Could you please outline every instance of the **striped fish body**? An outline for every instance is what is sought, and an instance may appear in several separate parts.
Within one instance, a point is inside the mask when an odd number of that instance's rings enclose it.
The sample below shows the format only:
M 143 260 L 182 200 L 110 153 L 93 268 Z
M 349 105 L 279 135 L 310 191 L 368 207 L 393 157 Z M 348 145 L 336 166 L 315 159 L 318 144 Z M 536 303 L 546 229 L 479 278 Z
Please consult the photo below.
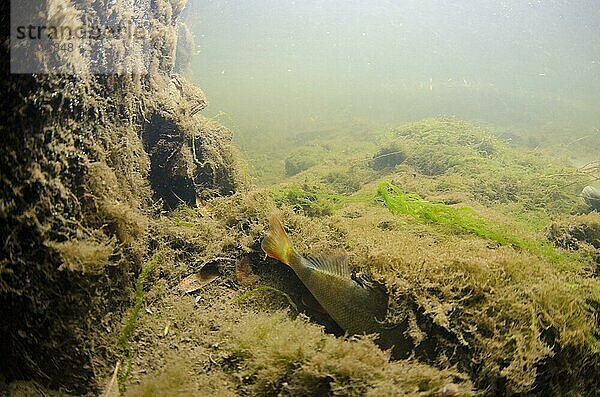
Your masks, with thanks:
M 261 244 L 262 248 L 267 255 L 289 265 L 323 308 L 347 334 L 372 333 L 380 332 L 381 328 L 380 323 L 384 318 L 387 310 L 387 299 L 383 292 L 353 277 L 348 267 L 346 255 L 321 255 L 310 257 L 303 257 L 295 251 L 281 223 L 277 218 L 273 218 L 268 231 Z
M 380 322 L 384 320 L 386 308 L 385 296 L 374 288 L 360 284 L 352 278 L 343 257 L 303 257 L 299 256 L 297 260 L 290 261 L 290 265 L 303 283 L 325 310 L 347 334 L 373 333 L 380 332 L 381 328 Z M 338 266 L 332 266 L 329 262 L 334 262 Z

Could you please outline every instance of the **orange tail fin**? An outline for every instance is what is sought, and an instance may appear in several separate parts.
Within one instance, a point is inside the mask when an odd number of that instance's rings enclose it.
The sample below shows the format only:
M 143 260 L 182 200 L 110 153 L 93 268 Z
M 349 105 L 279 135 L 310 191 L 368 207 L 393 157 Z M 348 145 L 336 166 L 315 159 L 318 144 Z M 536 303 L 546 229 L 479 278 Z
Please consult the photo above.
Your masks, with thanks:
M 270 226 L 268 231 L 261 243 L 261 247 L 268 256 L 276 259 L 288 265 L 290 264 L 290 261 L 296 254 L 291 242 L 284 229 L 279 219 L 275 216 L 273 216 L 270 221 Z

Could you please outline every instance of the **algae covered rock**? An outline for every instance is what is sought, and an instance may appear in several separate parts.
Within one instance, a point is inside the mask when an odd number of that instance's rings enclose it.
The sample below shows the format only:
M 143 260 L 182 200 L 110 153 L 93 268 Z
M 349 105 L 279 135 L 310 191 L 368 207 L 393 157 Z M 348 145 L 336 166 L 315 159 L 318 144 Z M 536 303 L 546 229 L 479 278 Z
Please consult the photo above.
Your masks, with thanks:
M 406 150 L 404 146 L 397 141 L 393 141 L 381 147 L 369 162 L 370 167 L 376 170 L 391 169 L 405 161 L 407 157 Z
M 463 164 L 473 158 L 488 157 L 495 153 L 499 142 L 485 129 L 467 122 L 448 117 L 430 119 L 404 125 L 394 130 L 394 135 L 403 140 L 410 149 L 406 162 L 416 168 L 425 175 L 434 176 L 443 174 L 455 167 Z
M 152 217 L 163 207 L 169 209 L 184 202 L 194 206 L 198 197 L 233 194 L 243 183 L 243 171 L 230 144 L 231 134 L 217 123 L 207 124 L 197 112 L 207 104 L 201 90 L 172 73 L 177 19 L 185 1 L 140 1 L 141 14 L 157 33 L 152 36 L 146 74 L 98 75 L 9 75 L 8 57 L 3 58 L 1 86 L 6 97 L 0 111 L 3 121 L 0 130 L 4 140 L 0 148 L 0 237 L 4 244 L 0 256 L 0 314 L 4 320 L 0 326 L 0 374 L 9 382 L 15 379 L 33 380 L 46 387 L 59 388 L 78 394 L 97 393 L 101 381 L 111 372 L 123 353 L 119 345 L 122 313 L 132 304 L 134 278 L 156 244 L 157 236 L 149 233 Z M 127 21 L 131 9 L 124 3 L 109 2 L 87 16 L 100 23 L 110 18 L 114 22 Z M 53 0 L 44 5 L 58 12 L 69 12 L 69 18 L 82 18 L 81 3 Z M 2 4 L 2 15 L 10 15 L 7 2 Z M 92 62 L 85 55 L 78 62 Z
M 286 175 L 291 176 L 295 175 L 312 167 L 320 163 L 323 159 L 327 151 L 323 148 L 319 146 L 309 146 L 298 149 L 290 154 L 285 160 L 285 171 Z
M 333 214 L 338 200 L 336 199 L 335 195 L 331 195 L 319 185 L 305 183 L 300 185 L 294 184 L 283 186 L 273 192 L 273 197 L 275 202 L 289 206 L 296 211 L 304 214 L 309 217 L 316 216 L 325 216 Z
M 592 209 L 600 212 L 600 192 L 592 186 L 586 186 L 582 191 L 581 195 L 585 203 Z
M 595 213 L 591 213 L 586 215 L 573 216 L 552 224 L 547 231 L 547 238 L 557 246 L 565 249 L 574 250 L 590 248 L 595 249 L 600 249 L 600 215 Z

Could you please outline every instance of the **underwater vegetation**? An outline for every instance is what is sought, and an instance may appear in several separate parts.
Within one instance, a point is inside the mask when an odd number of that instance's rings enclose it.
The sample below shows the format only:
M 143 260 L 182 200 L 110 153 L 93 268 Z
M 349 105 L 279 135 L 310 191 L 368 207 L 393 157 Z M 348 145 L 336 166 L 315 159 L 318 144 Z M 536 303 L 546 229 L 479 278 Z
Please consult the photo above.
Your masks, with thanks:
M 163 389 L 166 395 L 180 389 L 225 394 L 285 394 L 396 395 L 399 389 L 407 395 L 471 395 L 473 391 L 489 395 L 506 395 L 539 389 L 543 395 L 594 390 L 599 350 L 595 306 L 600 300 L 599 282 L 586 270 L 592 262 L 573 250 L 572 266 L 560 269 L 543 256 L 489 242 L 472 232 L 455 233 L 450 226 L 392 214 L 373 199 L 343 202 L 332 216 L 309 216 L 287 204 L 274 202 L 268 191 L 260 190 L 211 201 L 210 205 L 196 209 L 181 208 L 156 225 L 173 251 L 158 266 L 143 298 L 150 312 L 142 310 L 131 338 L 134 353 L 127 391 L 133 395 L 149 395 Z M 279 211 L 300 254 L 343 248 L 348 254 L 350 270 L 364 272 L 363 277 L 385 284 L 390 299 L 386 323 L 407 324 L 405 340 L 412 345 L 412 358 L 392 359 L 369 339 L 344 339 L 337 330 L 327 335 L 322 328 L 331 329 L 328 319 L 304 302 L 307 291 L 290 270 L 264 258 L 258 245 L 266 231 L 270 214 Z M 220 278 L 190 296 L 172 292 L 179 280 L 205 263 L 217 263 L 222 272 Z M 250 285 L 237 278 L 235 268 L 239 257 L 249 260 L 254 278 Z M 597 215 L 590 214 L 580 220 L 580 224 L 598 224 Z M 186 379 L 180 384 L 170 379 Z
M 4 140 L 0 150 L 0 235 L 4 245 L 0 253 L 0 313 L 4 320 L 0 325 L 0 390 L 5 391 L 4 382 L 23 380 L 66 394 L 96 395 L 123 356 L 123 348 L 120 342 L 123 321 L 137 302 L 136 280 L 143 267 L 153 255 L 161 237 L 151 231 L 155 217 L 184 203 L 192 207 L 196 201 L 233 193 L 244 184 L 241 161 L 231 142 L 231 133 L 223 125 L 207 122 L 198 112 L 207 105 L 201 90 L 182 76 L 173 73 L 178 20 L 185 1 L 160 0 L 140 3 L 137 10 L 128 2 L 97 2 L 92 13 L 85 12 L 91 3 L 50 0 L 40 3 L 40 13 L 48 12 L 49 19 L 73 26 L 89 24 L 102 25 L 108 20 L 117 25 L 127 24 L 134 12 L 157 32 L 148 41 L 150 50 L 145 65 L 150 73 L 109 75 L 83 74 L 10 74 L 9 57 L 4 57 L 1 85 L 7 99 L 0 110 L 3 122 L 0 127 Z M 80 71 L 93 62 L 91 54 L 87 52 L 67 59 Z M 1 4 L 2 15 L 10 15 L 10 3 Z M 6 39 L 3 48 L 8 53 Z
M 113 378 L 124 395 L 374 395 L 443 396 L 536 394 L 541 395 L 589 394 L 597 389 L 600 360 L 598 254 L 600 215 L 586 208 L 578 194 L 588 181 L 573 167 L 503 141 L 490 128 L 446 117 L 407 124 L 381 134 L 377 144 L 349 152 L 336 134 L 326 144 L 331 158 L 285 179 L 281 184 L 259 188 L 240 183 L 232 195 L 213 195 L 244 175 L 244 167 L 235 169 L 223 186 L 207 186 L 198 201 L 160 212 L 149 209 L 147 215 L 128 217 L 114 197 L 121 191 L 119 179 L 107 178 L 111 167 L 95 164 L 85 180 L 94 190 L 101 215 L 110 210 L 110 234 L 90 233 L 50 245 L 65 270 L 96 279 L 129 263 L 132 270 L 120 293 L 132 294 L 104 324 L 112 331 L 92 356 L 98 362 L 95 391 L 115 390 Z M 346 336 L 334 318 L 314 304 L 315 299 L 291 269 L 265 257 L 260 247 L 273 213 L 280 217 L 299 255 L 343 250 L 348 258 L 348 271 L 385 289 L 388 308 L 381 337 Z M 212 138 L 195 146 L 198 169 L 229 160 L 208 149 Z M 180 288 L 183 281 L 209 267 L 214 270 L 211 281 L 186 291 Z M 220 131 L 215 121 L 197 118 L 199 127 L 185 130 L 190 154 L 192 137 L 206 136 L 198 131 Z M 423 161 L 433 152 L 442 153 L 429 163 Z M 390 161 L 380 166 L 373 161 L 386 158 Z
M 475 234 L 482 237 L 488 238 L 502 245 L 512 244 L 518 246 L 522 245 L 517 240 L 498 231 L 494 231 L 482 217 L 478 216 L 476 212 L 471 208 L 463 206 L 455 208 L 445 204 L 437 203 L 432 203 L 423 199 L 418 194 L 409 194 L 402 192 L 397 186 L 385 181 L 379 184 L 377 188 L 377 194 L 383 200 L 384 204 L 392 213 L 397 214 L 409 215 L 418 220 L 452 227 Z
M 346 199 L 343 196 L 324 190 L 324 186 L 316 184 L 307 183 L 300 185 L 292 184 L 275 189 L 271 192 L 276 203 L 292 206 L 296 211 L 300 211 L 309 216 L 323 216 L 332 215 L 336 208 L 340 208 L 340 201 Z
M 451 129 L 456 136 L 464 132 L 472 142 L 481 142 L 479 133 L 494 141 L 497 157 L 501 151 L 509 173 L 527 174 L 509 201 L 495 201 L 469 188 L 479 178 L 493 184 L 510 184 L 512 179 L 497 172 L 499 158 L 482 156 L 476 169 L 481 175 L 465 174 L 460 161 L 437 176 L 426 175 L 410 164 L 416 155 L 407 144 L 405 160 L 393 166 L 374 171 L 368 160 L 377 156 L 378 149 L 363 154 L 366 161 L 332 167 L 313 166 L 279 185 L 215 200 L 197 210 L 178 210 L 172 215 L 167 235 L 180 236 L 174 246 L 180 258 L 170 274 L 186 274 L 187 264 L 243 256 L 249 260 L 254 277 L 251 285 L 235 281 L 233 263 L 222 261 L 223 278 L 192 297 L 177 300 L 164 292 L 164 286 L 154 284 L 149 293 L 155 315 L 141 317 L 138 336 L 156 350 L 166 352 L 179 340 L 200 339 L 189 349 L 151 370 L 156 374 L 188 379 L 186 384 L 216 393 L 285 394 L 396 395 L 399 390 L 408 395 L 512 395 L 518 393 L 542 395 L 587 394 L 597 389 L 600 352 L 597 311 L 600 304 L 597 245 L 599 216 L 596 212 L 577 214 L 586 210 L 576 193 L 581 186 L 561 188 L 562 182 L 586 184 L 574 167 L 554 163 L 541 154 L 505 144 L 488 129 L 458 120 L 444 118 L 413 123 L 433 131 Z M 341 249 L 348 254 L 350 270 L 385 285 L 389 303 L 386 324 L 398 324 L 410 358 L 388 356 L 369 340 L 344 339 L 332 320 L 306 302 L 307 291 L 293 272 L 262 256 L 259 245 L 273 213 L 279 213 L 300 255 Z M 357 169 L 364 175 L 357 189 L 340 193 L 335 184 L 345 176 L 351 179 Z M 149 342 L 148 332 L 162 333 L 166 321 L 178 325 L 176 333 L 163 340 Z M 157 387 L 151 375 L 130 391 L 137 393 Z M 203 362 L 203 371 L 190 371 L 191 366 L 174 364 L 182 360 Z M 508 157 L 537 165 L 527 170 L 509 163 Z M 157 357 L 140 343 L 140 357 Z M 559 201 L 545 202 L 535 195 L 555 196 Z M 333 167 L 338 178 L 327 182 Z M 450 144 L 442 139 L 430 149 Z M 139 369 L 152 359 L 146 358 L 137 363 Z M 464 138 L 454 138 L 464 151 Z M 202 259 L 192 259 L 202 251 Z M 192 315 L 202 309 L 202 317 Z M 233 282 L 240 290 L 229 288 Z
M 530 240 L 521 239 L 509 232 L 508 227 L 492 223 L 480 216 L 471 208 L 464 206 L 455 207 L 440 203 L 432 203 L 415 194 L 408 194 L 403 192 L 396 186 L 384 180 L 377 186 L 377 194 L 383 201 L 386 207 L 393 213 L 399 215 L 408 215 L 420 221 L 446 226 L 477 235 L 491 240 L 501 245 L 510 245 L 518 248 L 522 248 L 554 258 L 560 256 L 547 244 L 543 244 Z
M 288 176 L 293 176 L 318 164 L 327 153 L 325 149 L 320 146 L 310 146 L 308 147 L 303 147 L 290 154 L 285 160 L 285 174 Z
M 130 338 L 142 308 L 143 300 L 144 284 L 149 276 L 155 269 L 159 263 L 164 259 L 164 252 L 159 250 L 154 254 L 143 268 L 136 281 L 135 290 L 135 302 L 132 310 L 121 332 L 119 340 L 119 344 L 123 352 L 125 361 L 123 370 L 120 374 L 119 382 L 121 386 L 126 383 L 129 373 L 133 352 L 130 346 Z
M 515 147 L 495 135 L 492 129 L 451 118 L 443 118 L 410 123 L 392 131 L 393 137 L 412 149 L 405 162 L 423 175 L 436 177 L 439 192 L 443 188 L 449 193 L 462 193 L 485 205 L 519 206 L 521 211 L 530 211 L 542 208 L 547 211 L 555 213 L 564 213 L 572 210 L 585 179 L 564 161 L 551 160 L 537 150 L 525 150 Z
M 279 184 L 257 187 L 250 184 L 249 168 L 232 144 L 233 134 L 216 119 L 199 114 L 207 102 L 202 91 L 173 70 L 178 15 L 184 7 L 184 0 L 153 0 L 147 22 L 156 28 L 147 75 L 81 76 L 11 76 L 0 83 L 14 103 L 2 108 L 4 141 L 0 155 L 5 160 L 0 177 L 0 230 L 4 248 L 0 255 L 0 357 L 0 393 L 22 390 L 24 394 L 165 396 L 188 395 L 334 395 L 345 396 L 592 395 L 600 388 L 599 279 L 600 215 L 584 204 L 579 195 L 590 179 L 561 157 L 548 157 L 543 150 L 518 146 L 495 128 L 446 116 L 408 123 L 378 134 L 359 127 L 336 131 L 301 132 L 284 147 L 276 147 L 279 157 L 254 165 L 266 177 L 280 176 Z M 381 286 L 388 306 L 380 335 L 365 336 L 329 307 L 322 308 L 294 271 L 266 257 L 260 248 L 274 214 L 282 220 L 298 254 L 344 251 L 343 279 Z M 113 1 L 113 19 L 125 22 L 132 11 Z M 50 0 L 59 18 L 80 18 L 77 13 L 62 15 L 66 1 Z M 180 287 L 209 268 L 211 277 L 189 289 Z M 364 310 L 349 297 L 344 308 Z M 334 289 L 318 284 L 312 291 Z
M 539 390 L 542 395 L 594 389 L 597 383 L 592 375 L 598 371 L 598 327 L 596 315 L 600 290 L 596 276 L 598 267 L 594 236 L 599 214 L 575 215 L 586 210 L 578 193 L 588 180 L 576 168 L 531 149 L 519 147 L 504 141 L 492 128 L 451 118 L 440 118 L 406 124 L 385 134 L 381 140 L 382 148 L 399 139 L 404 159 L 396 164 L 374 170 L 370 161 L 382 153 L 380 149 L 364 153 L 365 161 L 311 167 L 282 184 L 268 189 L 279 208 L 296 213 L 287 217 L 293 238 L 302 254 L 340 248 L 348 252 L 353 270 L 366 272 L 379 281 L 385 280 L 390 298 L 388 320 L 407 325 L 405 340 L 412 344 L 415 356 L 424 361 L 457 365 L 470 374 L 475 386 L 493 395 Z M 352 179 L 358 169 L 362 176 L 359 188 L 343 192 L 327 180 Z M 422 159 L 438 152 L 435 175 Z M 294 288 L 276 282 L 277 288 L 288 292 Z M 327 213 L 311 208 L 327 203 Z M 335 142 L 328 141 L 332 152 L 336 151 Z M 337 179 L 328 179 L 333 168 Z

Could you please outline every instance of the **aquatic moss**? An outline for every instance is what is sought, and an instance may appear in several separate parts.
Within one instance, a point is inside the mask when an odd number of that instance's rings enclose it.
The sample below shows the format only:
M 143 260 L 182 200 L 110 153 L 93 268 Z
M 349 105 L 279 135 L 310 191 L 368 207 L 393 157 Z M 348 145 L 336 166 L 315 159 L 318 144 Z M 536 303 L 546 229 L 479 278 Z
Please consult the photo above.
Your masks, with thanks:
M 385 207 L 373 205 L 372 188 L 368 198 L 347 206 L 361 210 L 358 216 L 346 217 L 343 213 L 322 217 L 309 217 L 286 208 L 277 210 L 266 191 L 213 200 L 207 207 L 196 209 L 180 208 L 172 217 L 162 219 L 160 230 L 168 240 L 176 240 L 175 260 L 167 263 L 144 297 L 153 314 L 142 312 L 134 339 L 136 354 L 129 383 L 154 384 L 151 390 L 175 393 L 173 382 L 166 381 L 162 390 L 152 379 L 179 360 L 189 361 L 185 374 L 191 377 L 197 394 L 298 395 L 396 395 L 400 389 L 410 395 L 443 395 L 442 389 L 450 390 L 456 382 L 459 394 L 470 394 L 470 385 L 456 369 L 446 369 L 457 356 L 478 387 L 490 394 L 511 394 L 564 389 L 563 393 L 594 390 L 594 345 L 595 319 L 591 309 L 598 299 L 592 292 L 598 283 L 574 270 L 560 272 L 547 260 L 524 250 L 493 246 L 473 233 L 440 233 L 440 225 L 392 216 L 392 228 L 379 227 L 384 222 L 390 222 L 390 213 Z M 424 343 L 416 348 L 413 360 L 392 361 L 370 341 L 338 338 L 323 333 L 321 328 L 306 321 L 302 315 L 292 321 L 287 313 L 264 312 L 249 299 L 238 305 L 231 301 L 249 290 L 235 282 L 232 263 L 226 262 L 224 279 L 207 287 L 195 298 L 171 293 L 181 274 L 187 274 L 201 261 L 249 254 L 252 267 L 261 280 L 286 293 L 298 302 L 297 279 L 284 277 L 288 269 L 263 260 L 258 246 L 268 215 L 279 210 L 297 249 L 304 254 L 334 248 L 347 249 L 355 268 L 382 275 L 388 283 L 391 300 L 411 322 L 411 332 L 420 333 L 425 341 L 440 341 L 430 353 L 425 352 Z M 169 335 L 162 337 L 165 324 L 171 324 Z M 173 220 L 175 216 L 184 224 L 177 226 Z M 544 376 L 554 377 L 544 383 Z
M 164 258 L 165 254 L 163 251 L 159 251 L 154 254 L 143 268 L 138 277 L 136 282 L 135 295 L 135 303 L 131 313 L 128 318 L 122 331 L 119 340 L 119 344 L 125 355 L 125 363 L 119 379 L 119 384 L 124 386 L 131 368 L 131 361 L 133 357 L 133 350 L 129 343 L 131 335 L 136 325 L 141 308 L 143 304 L 143 294 L 144 284 L 149 276 Z
M 557 259 L 563 257 L 550 246 L 533 241 L 520 238 L 508 232 L 506 227 L 492 223 L 478 215 L 473 209 L 465 206 L 455 207 L 439 203 L 432 203 L 415 194 L 403 193 L 401 189 L 387 181 L 382 181 L 377 188 L 377 194 L 383 201 L 386 207 L 393 213 L 399 215 L 408 215 L 422 222 L 431 223 L 454 228 L 486 238 L 496 242 L 501 245 L 508 245 L 529 250 L 533 252 Z
M 586 177 L 574 167 L 568 166 L 568 159 L 557 159 L 557 155 L 547 156 L 539 149 L 532 150 L 513 146 L 506 140 L 500 139 L 502 133 L 486 125 L 461 120 L 451 117 L 440 117 L 405 124 L 391 131 L 397 140 L 409 148 L 404 164 L 410 166 L 423 175 L 436 177 L 429 188 L 431 194 L 439 193 L 460 192 L 487 206 L 496 206 L 500 204 L 516 204 L 515 213 L 526 211 L 545 210 L 551 213 L 568 213 L 578 206 L 578 194 L 586 183 Z M 422 178 L 411 179 L 405 177 L 404 182 L 422 182 Z
M 513 249 L 509 237 L 534 242 L 549 216 L 542 210 L 534 226 L 515 232 L 504 225 L 524 224 L 533 211 L 523 212 L 523 218 L 501 212 L 496 203 L 469 213 L 442 214 L 438 224 L 434 215 L 416 220 L 410 216 L 391 216 L 387 208 L 373 203 L 375 186 L 362 183 L 364 189 L 351 196 L 336 195 L 337 190 L 327 183 L 299 182 L 295 187 L 345 209 L 323 216 L 308 216 L 300 206 L 294 208 L 283 193 L 288 185 L 212 200 L 198 210 L 182 207 L 161 222 L 160 231 L 175 251 L 176 260 L 168 264 L 143 299 L 151 303 L 152 315 L 142 312 L 133 342 L 144 357 L 136 358 L 129 383 L 139 382 L 153 393 L 177 394 L 176 384 L 165 378 L 163 387 L 157 384 L 175 363 L 182 360 L 191 363 L 172 375 L 174 379 L 190 378 L 183 385 L 202 395 L 329 395 L 452 395 L 470 394 L 470 385 L 457 370 L 446 368 L 458 360 L 479 389 L 490 395 L 532 393 L 564 395 L 594 391 L 597 353 L 594 334 L 597 328 L 593 310 L 598 301 L 597 282 L 587 271 L 588 265 L 580 256 L 569 256 L 573 267 L 559 270 L 551 261 L 526 249 Z M 392 361 L 368 340 L 335 338 L 299 316 L 294 321 L 287 312 L 273 314 L 272 307 L 288 301 L 278 293 L 256 293 L 235 281 L 232 263 L 226 259 L 247 255 L 258 278 L 299 302 L 298 280 L 287 275 L 291 270 L 263 260 L 259 246 L 269 214 L 280 214 L 297 249 L 305 254 L 339 247 L 349 252 L 355 270 L 372 271 L 386 279 L 392 304 L 402 314 L 391 318 L 412 322 L 410 330 L 422 344 L 416 347 L 413 360 Z M 188 274 L 200 263 L 218 257 L 224 258 L 224 278 L 194 297 L 173 295 L 172 289 L 182 274 Z M 404 171 L 414 183 L 403 191 L 418 191 L 425 205 L 437 205 L 432 192 L 464 185 L 465 180 L 453 170 L 435 178 L 424 176 L 407 164 L 393 168 L 395 182 Z M 509 240 L 503 247 L 484 235 L 487 228 Z M 471 163 L 480 165 L 482 172 L 487 172 L 486 161 L 502 152 L 497 146 L 496 152 Z M 275 303 L 267 313 L 254 302 L 262 298 Z M 323 176 L 332 168 L 315 166 L 308 172 Z M 440 204 L 442 209 L 457 210 L 459 206 Z M 165 324 L 171 324 L 169 335 L 162 337 Z M 360 165 L 375 175 L 366 165 L 372 153 Z M 441 342 L 427 350 L 427 341 Z M 241 304 L 231 304 L 240 296 L 245 298 Z M 482 221 L 485 232 L 476 233 Z M 454 382 L 459 391 L 452 392 Z
M 407 154 L 406 162 L 416 168 L 425 175 L 434 176 L 443 174 L 457 166 L 490 157 L 497 152 L 500 142 L 489 133 L 486 129 L 467 122 L 449 117 L 441 117 L 436 119 L 432 119 L 406 124 L 393 130 L 392 133 L 405 145 L 410 148 Z
M 291 153 L 285 160 L 285 172 L 287 176 L 293 176 L 314 166 L 322 162 L 323 158 L 328 152 L 321 146 L 306 146 L 298 149 Z
M 596 264 L 594 271 L 595 275 L 600 273 L 600 215 L 596 211 L 591 213 L 582 215 L 574 215 L 558 219 L 549 226 L 546 233 L 546 237 L 558 247 L 569 250 L 584 252 L 588 254 Z
M 91 238 L 83 240 L 69 240 L 62 242 L 46 242 L 46 245 L 56 250 L 60 255 L 63 262 L 59 270 L 79 271 L 84 273 L 99 274 L 105 270 L 105 267 L 111 264 L 111 258 L 115 253 L 116 248 L 114 239 L 109 239 L 104 236 L 102 240 Z
M 143 382 L 128 389 L 125 395 L 129 397 L 192 397 L 197 395 L 196 388 L 188 373 L 189 363 L 175 362 L 155 373 L 152 377 L 146 378 Z
M 329 189 L 336 193 L 343 195 L 348 195 L 359 191 L 366 182 L 374 180 L 376 178 L 376 174 L 374 171 L 367 169 L 359 163 L 349 167 L 345 167 L 329 165 L 320 178 L 320 182 Z
M 84 74 L 76 78 L 66 75 L 8 75 L 0 83 L 11 103 L 2 108 L 2 135 L 4 139 L 0 152 L 4 160 L 0 180 L 0 234 L 4 243 L 0 256 L 0 312 L 7 325 L 0 327 L 1 355 L 0 372 L 8 378 L 32 379 L 47 387 L 66 388 L 78 394 L 92 393 L 100 376 L 107 371 L 117 353 L 115 327 L 121 312 L 131 297 L 131 277 L 140 253 L 146 250 L 147 239 L 143 234 L 145 213 L 139 210 L 149 203 L 150 193 L 145 179 L 147 160 L 138 133 L 139 122 L 134 120 L 143 102 L 132 99 L 137 93 L 135 76 L 99 76 Z M 109 190 L 91 180 L 98 162 L 113 172 L 115 184 L 105 178 Z M 43 4 L 58 10 L 72 10 L 77 5 L 63 2 L 48 1 Z M 124 221 L 134 219 L 140 233 L 133 237 Z M 119 3 L 112 14 L 117 23 L 123 15 L 124 10 Z M 104 326 L 92 327 L 101 318 Z
M 378 349 L 369 337 L 356 337 L 348 341 L 323 334 L 319 328 L 300 319 L 290 320 L 285 313 L 280 312 L 272 315 L 256 314 L 242 318 L 240 322 L 223 331 L 223 338 L 238 363 L 237 376 L 244 380 L 248 391 L 255 395 L 289 395 L 293 396 L 320 395 L 372 396 L 395 395 L 400 391 L 408 396 L 434 395 L 446 387 L 452 388 L 457 396 L 471 395 L 471 384 L 462 374 L 450 369 L 439 370 L 411 360 L 390 362 L 388 354 Z
M 456 390 L 452 395 L 463 396 L 471 395 L 471 383 L 465 375 L 453 368 L 441 369 L 412 360 L 393 361 L 368 338 L 338 338 L 324 333 L 320 327 L 307 321 L 302 315 L 292 320 L 287 312 L 257 312 L 245 305 L 232 304 L 230 300 L 222 297 L 235 294 L 230 288 L 213 284 L 201 294 L 202 298 L 196 303 L 193 298 L 164 292 L 166 279 L 162 278 L 152 284 L 146 296 L 153 313 L 140 316 L 140 328 L 132 342 L 144 357 L 136 357 L 126 395 L 279 395 L 302 396 L 311 395 L 382 396 L 403 394 L 409 396 L 433 395 L 444 390 Z M 168 336 L 160 336 L 165 323 L 173 324 Z
M 301 185 L 295 184 L 290 184 L 273 190 L 272 195 L 276 203 L 283 205 L 287 205 L 293 208 L 295 212 L 300 212 L 308 216 L 323 216 L 332 215 L 343 199 L 341 195 L 325 191 L 322 187 L 314 184 L 305 183 Z
M 592 390 L 593 381 L 584 381 L 586 375 L 594 372 L 597 353 L 595 307 L 598 301 L 598 284 L 595 278 L 589 278 L 588 265 L 581 257 L 572 257 L 569 266 L 559 269 L 547 259 L 531 253 L 527 250 L 517 250 L 506 247 L 491 247 L 487 241 L 465 234 L 439 234 L 437 224 L 396 221 L 393 228 L 374 227 L 390 220 L 382 207 L 380 212 L 374 209 L 368 217 L 352 219 L 347 238 L 354 242 L 353 254 L 362 253 L 358 262 L 378 270 L 389 280 L 390 301 L 400 312 L 400 319 L 406 318 L 407 306 L 403 297 L 411 293 L 427 316 L 463 343 L 453 342 L 462 347 L 467 345 L 467 351 L 453 356 L 459 359 L 469 358 L 468 365 L 472 371 L 475 384 L 483 389 L 489 388 L 491 394 L 524 392 L 531 389 L 550 390 L 554 387 L 561 387 L 565 390 Z M 539 380 L 551 369 L 553 371 L 573 371 L 572 379 L 567 382 L 557 377 L 551 384 Z M 567 366 L 563 360 L 554 361 L 555 354 L 568 346 L 576 347 L 578 353 L 569 353 L 573 360 Z M 436 335 L 436 330 L 418 323 L 425 337 Z M 444 356 L 438 351 L 434 360 L 443 360 Z M 448 334 L 442 333 L 443 338 L 448 344 Z M 580 386 L 568 383 L 578 381 Z
M 220 123 L 214 118 L 206 118 L 200 114 L 196 114 L 192 120 L 180 121 L 184 127 L 188 128 L 191 133 L 191 145 L 194 165 L 193 180 L 196 196 L 203 200 L 217 196 L 227 196 L 247 189 L 249 185 L 248 175 L 246 171 L 248 166 L 243 160 L 237 148 L 232 144 L 233 138 L 233 132 Z M 196 125 L 189 124 L 196 121 Z
M 248 291 L 246 291 L 239 296 L 233 299 L 233 302 L 239 304 L 244 304 L 260 295 L 263 299 L 264 298 L 274 294 L 284 298 L 286 302 L 285 303 L 298 312 L 298 309 L 296 305 L 288 294 L 276 288 L 265 285 L 263 285 Z M 272 300 L 268 306 L 272 306 Z
M 138 175 L 139 179 L 132 181 L 135 177 L 134 173 L 128 170 L 125 174 L 130 172 L 134 175 L 120 176 L 107 163 L 98 161 L 89 164 L 86 177 L 86 182 L 94 193 L 96 204 L 97 212 L 95 221 L 106 225 L 119 241 L 135 249 L 140 256 L 147 247 L 139 247 L 140 240 L 144 240 L 143 235 L 148 226 L 148 220 L 142 208 L 144 203 L 135 199 L 135 193 L 129 190 L 133 184 L 141 185 L 148 189 L 147 182 Z M 123 169 L 131 168 L 133 164 L 127 164 L 125 159 L 120 159 Z M 140 167 L 148 167 L 147 159 L 144 155 L 144 160 L 140 161 Z M 130 152 L 119 156 L 132 156 Z M 141 151 L 141 147 L 136 147 L 136 151 Z M 126 150 L 121 147 L 121 152 Z
M 82 23 L 101 24 L 109 20 L 116 25 L 125 24 L 135 13 L 142 24 L 154 27 L 145 64 L 148 74 L 93 74 L 11 75 L 6 69 L 0 84 L 9 101 L 1 110 L 3 143 L 0 149 L 3 165 L 0 171 L 0 233 L 4 248 L 0 253 L 0 313 L 6 324 L 1 326 L 0 373 L 8 378 L 32 379 L 44 386 L 66 389 L 78 394 L 96 394 L 98 380 L 111 370 L 118 353 L 115 348 L 121 313 L 131 304 L 133 281 L 131 277 L 139 271 L 155 233 L 151 237 L 146 228 L 153 222 L 148 218 L 167 200 L 180 204 L 176 194 L 194 206 L 197 196 L 226 195 L 239 188 L 242 171 L 231 144 L 231 133 L 215 123 L 204 127 L 194 115 L 207 104 L 202 92 L 173 71 L 173 59 L 179 15 L 185 0 L 158 0 L 137 2 L 135 9 L 131 2 L 75 2 L 68 0 L 48 0 L 40 4 L 40 13 L 49 12 L 51 19 L 76 26 Z M 68 55 L 69 63 L 82 70 L 93 62 L 86 53 Z M 192 136 L 199 139 L 194 141 L 196 156 L 192 157 L 190 146 Z M 152 187 L 159 187 L 164 194 L 157 194 L 152 202 Z M 1 5 L 3 15 L 9 15 L 8 3 Z M 194 160 L 207 164 L 199 168 Z

